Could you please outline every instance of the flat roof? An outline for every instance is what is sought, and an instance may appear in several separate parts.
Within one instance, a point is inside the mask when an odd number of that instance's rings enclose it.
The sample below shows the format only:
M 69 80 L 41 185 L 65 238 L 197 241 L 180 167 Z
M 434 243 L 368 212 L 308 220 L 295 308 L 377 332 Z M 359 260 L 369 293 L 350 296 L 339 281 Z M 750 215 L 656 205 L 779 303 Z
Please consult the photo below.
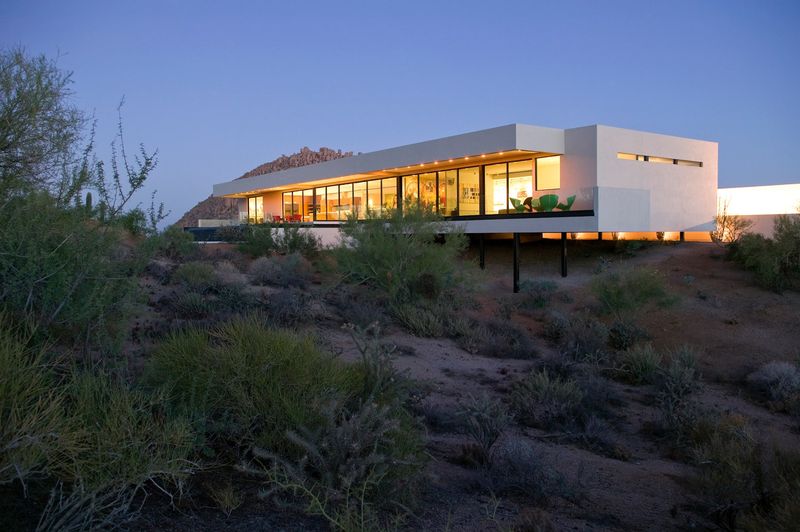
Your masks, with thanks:
M 362 178 L 370 179 L 412 173 L 414 168 L 420 171 L 433 171 L 450 162 L 464 166 L 463 161 L 473 157 L 507 155 L 513 151 L 564 154 L 564 130 L 523 124 L 511 124 L 503 126 L 361 154 L 310 165 L 215 184 L 212 191 L 215 196 L 239 196 L 291 187 L 326 180 L 356 180 Z

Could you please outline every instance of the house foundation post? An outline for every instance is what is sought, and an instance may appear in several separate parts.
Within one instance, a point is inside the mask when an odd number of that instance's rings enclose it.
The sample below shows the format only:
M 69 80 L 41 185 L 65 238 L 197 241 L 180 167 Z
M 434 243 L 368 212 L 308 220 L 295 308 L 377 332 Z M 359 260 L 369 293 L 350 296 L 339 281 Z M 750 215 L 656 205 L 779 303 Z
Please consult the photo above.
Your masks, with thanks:
M 562 231 L 561 236 L 561 277 L 567 277 L 567 233 Z
M 520 238 L 519 233 L 514 233 L 513 236 L 513 293 L 519 293 L 519 258 Z
M 485 270 L 485 238 L 484 234 L 479 234 L 479 261 L 480 269 Z
M 681 242 L 685 242 L 685 234 L 682 230 L 679 234 L 679 241 Z
M 603 240 L 603 232 L 598 232 L 597 235 L 597 239 L 601 241 Z

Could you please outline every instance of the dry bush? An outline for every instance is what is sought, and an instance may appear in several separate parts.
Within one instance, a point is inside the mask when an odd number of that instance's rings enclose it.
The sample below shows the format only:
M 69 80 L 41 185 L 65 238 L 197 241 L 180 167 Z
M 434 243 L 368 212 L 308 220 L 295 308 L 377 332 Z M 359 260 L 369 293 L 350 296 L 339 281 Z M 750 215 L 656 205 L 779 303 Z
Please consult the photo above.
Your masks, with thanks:
M 546 369 L 532 372 L 513 386 L 511 393 L 511 403 L 518 419 L 522 422 L 531 426 L 548 427 L 575 416 L 579 410 L 583 399 L 583 393 L 576 381 L 570 378 L 566 379 L 550 375 Z
M 634 384 L 653 384 L 657 379 L 661 370 L 662 356 L 655 350 L 651 344 L 645 344 L 633 347 L 621 353 L 618 359 L 618 363 L 615 369 L 616 373 L 622 377 L 625 381 Z
M 445 322 L 435 306 L 404 303 L 392 305 L 392 313 L 399 322 L 410 332 L 416 336 L 437 338 L 444 337 L 446 333 Z
M 544 501 L 551 497 L 569 497 L 572 491 L 567 484 L 565 477 L 554 468 L 545 460 L 541 451 L 531 443 L 521 438 L 504 438 L 496 444 L 492 450 L 487 475 L 489 487 L 494 494 L 512 494 L 527 497 L 538 502 Z
M 568 329 L 561 342 L 561 348 L 563 353 L 579 362 L 600 363 L 608 358 L 607 346 L 608 342 L 608 329 L 605 324 L 588 314 L 580 314 L 570 319 Z
M 182 264 L 172 273 L 172 282 L 183 286 L 189 290 L 200 293 L 208 293 L 218 285 L 218 280 L 214 267 L 210 264 L 198 261 L 194 261 Z
M 591 289 L 598 301 L 602 312 L 613 315 L 617 320 L 622 320 L 650 304 L 665 306 L 673 303 L 676 299 L 668 293 L 664 277 L 659 273 L 653 270 L 641 268 L 621 273 L 611 273 L 602 275 L 592 280 Z
M 510 422 L 511 418 L 505 405 L 497 399 L 492 398 L 485 393 L 477 397 L 469 395 L 467 401 L 460 405 L 460 410 L 457 414 L 460 418 L 466 432 L 475 442 L 485 457 L 488 458 L 492 447 Z
M 622 351 L 629 349 L 638 343 L 649 338 L 648 333 L 631 320 L 618 320 L 613 323 L 609 329 L 608 343 L 614 349 Z
M 800 393 L 800 369 L 796 364 L 780 361 L 772 361 L 762 366 L 747 377 L 747 383 L 757 394 L 779 404 L 786 405 L 795 400 Z
M 283 287 L 292 287 L 305 288 L 310 284 L 313 273 L 313 269 L 310 262 L 299 253 L 294 253 L 284 256 L 277 255 L 268 257 L 260 257 L 252 262 L 248 273 L 253 284 L 264 285 L 268 284 Z

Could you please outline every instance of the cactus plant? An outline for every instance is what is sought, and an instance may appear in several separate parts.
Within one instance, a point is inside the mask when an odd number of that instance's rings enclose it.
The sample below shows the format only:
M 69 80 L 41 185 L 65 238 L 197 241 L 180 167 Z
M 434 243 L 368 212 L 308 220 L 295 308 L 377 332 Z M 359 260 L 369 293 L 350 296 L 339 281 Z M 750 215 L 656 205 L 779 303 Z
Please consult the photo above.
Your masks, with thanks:
M 569 211 L 574 203 L 576 196 L 572 195 L 566 198 L 566 203 L 561 203 L 557 194 L 547 194 L 537 198 L 529 197 L 522 201 L 516 198 L 509 198 L 512 205 L 516 212 L 550 212 L 556 209 L 564 211 Z

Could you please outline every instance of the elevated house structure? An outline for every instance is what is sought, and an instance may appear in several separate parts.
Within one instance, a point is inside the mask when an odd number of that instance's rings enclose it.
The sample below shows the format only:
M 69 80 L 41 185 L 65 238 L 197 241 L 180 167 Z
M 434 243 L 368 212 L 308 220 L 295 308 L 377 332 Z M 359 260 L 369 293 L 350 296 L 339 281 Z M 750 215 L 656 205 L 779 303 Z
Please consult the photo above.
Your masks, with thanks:
M 431 209 L 451 223 L 458 224 L 465 233 L 480 237 L 482 264 L 484 235 L 513 234 L 515 257 L 515 282 L 518 277 L 518 248 L 521 233 L 562 238 L 562 274 L 566 276 L 566 242 L 568 233 L 573 238 L 616 238 L 621 234 L 656 235 L 663 238 L 708 237 L 717 211 L 718 143 L 598 125 L 569 129 L 559 129 L 520 124 L 514 124 L 366 153 L 307 166 L 215 184 L 213 195 L 238 199 L 240 220 L 259 223 L 264 221 L 306 223 L 323 233 L 352 216 L 363 220 L 369 211 L 379 212 L 415 204 Z

